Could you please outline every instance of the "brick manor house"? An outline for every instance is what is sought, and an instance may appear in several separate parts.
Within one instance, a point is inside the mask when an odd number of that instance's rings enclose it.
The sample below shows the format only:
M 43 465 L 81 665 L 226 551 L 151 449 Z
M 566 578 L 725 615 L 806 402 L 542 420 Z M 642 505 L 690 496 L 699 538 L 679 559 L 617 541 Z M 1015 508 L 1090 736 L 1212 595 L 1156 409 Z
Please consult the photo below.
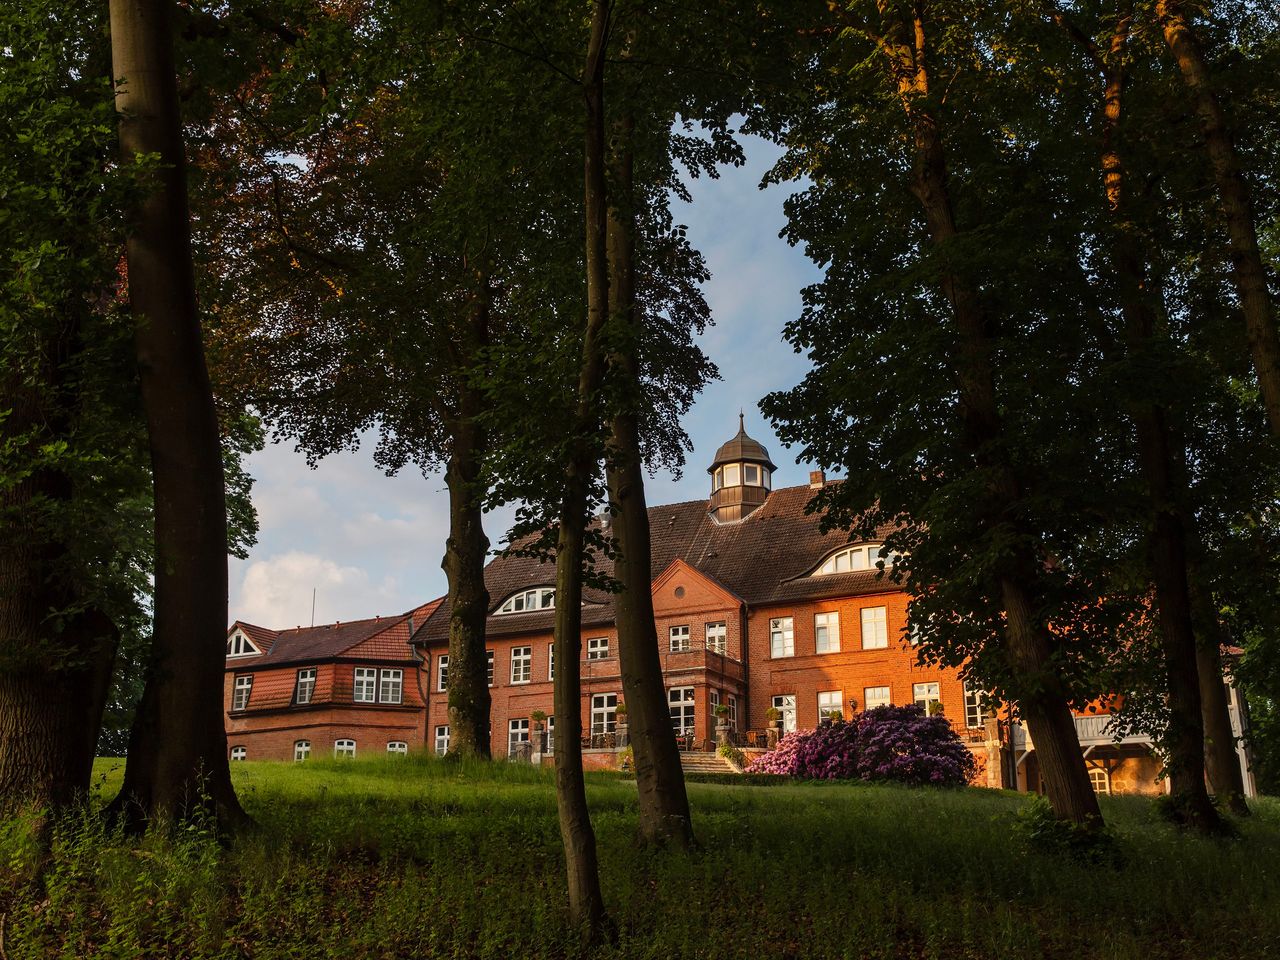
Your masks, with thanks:
M 978 758 L 978 783 L 1027 790 L 1040 789 L 1036 749 L 1022 725 L 986 716 L 978 691 L 969 688 L 955 669 L 919 665 L 910 641 L 906 593 L 876 572 L 879 542 L 850 542 L 840 530 L 824 534 L 804 506 L 825 481 L 815 472 L 807 486 L 771 489 L 774 466 L 764 447 L 746 434 L 741 424 L 738 434 L 719 448 L 710 467 L 711 499 L 651 507 L 652 595 L 671 720 L 686 751 L 714 750 L 717 706 L 725 706 L 733 740 L 748 750 L 766 748 L 769 708 L 778 710 L 784 730 L 812 728 L 833 710 L 850 715 L 882 704 L 917 704 L 944 715 Z M 228 632 L 225 690 L 228 745 L 232 759 L 294 759 L 448 749 L 447 681 L 449 603 L 443 598 L 394 617 L 276 631 L 237 621 Z M 554 566 L 531 558 L 498 557 L 485 568 L 491 606 L 487 629 L 494 755 L 544 758 L 554 749 L 553 680 Z M 586 589 L 582 622 L 582 708 L 587 763 L 604 766 L 615 762 L 622 695 L 612 594 Z M 1095 788 L 1101 792 L 1158 792 L 1160 766 L 1146 737 L 1112 738 L 1105 713 L 1077 716 L 1077 730 Z M 1243 720 L 1239 694 L 1232 686 L 1229 697 L 1237 736 Z M 1251 773 L 1241 750 L 1247 792 L 1253 794 Z M 546 713 L 545 734 L 537 731 L 537 712 Z

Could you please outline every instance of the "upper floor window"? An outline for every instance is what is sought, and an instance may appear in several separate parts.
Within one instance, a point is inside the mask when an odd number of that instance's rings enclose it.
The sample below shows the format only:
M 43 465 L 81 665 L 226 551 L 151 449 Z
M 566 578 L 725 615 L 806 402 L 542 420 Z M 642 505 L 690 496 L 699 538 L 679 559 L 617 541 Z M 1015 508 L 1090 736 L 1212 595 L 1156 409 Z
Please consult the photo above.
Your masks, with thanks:
M 448 673 L 449 657 L 447 654 L 438 656 L 437 661 L 437 691 L 442 692 L 447 691 L 448 679 Z
M 242 675 L 235 678 L 232 710 L 243 710 L 247 708 L 250 698 L 253 681 L 253 675 Z
M 882 649 L 887 648 L 887 611 L 885 607 L 870 607 L 861 609 L 862 649 Z
M 705 640 L 707 649 L 722 655 L 726 654 L 726 643 L 727 633 L 726 622 L 720 621 L 705 624 Z
M 532 667 L 532 647 L 528 646 L 514 647 L 511 653 L 511 684 L 523 684 L 531 681 Z
M 593 660 L 607 659 L 609 655 L 609 640 L 606 636 L 599 638 L 589 638 L 587 644 L 587 660 Z
M 875 569 L 882 545 L 878 543 L 868 543 L 844 548 L 826 558 L 812 575 L 816 576 Z
M 243 632 L 237 631 L 227 640 L 226 651 L 228 657 L 236 657 L 257 655 L 261 652 Z
M 383 669 L 380 673 L 379 698 L 382 703 L 397 704 L 402 703 L 403 679 L 403 671 L 399 669 Z
M 554 681 L 555 653 L 555 646 L 553 642 L 548 645 L 548 681 Z
M 486 651 L 487 655 L 486 665 L 487 671 L 487 685 L 491 687 L 494 685 L 494 677 L 495 655 L 495 651 L 491 649 Z
M 770 619 L 770 642 L 771 658 L 794 656 L 794 640 L 793 619 L 789 617 Z
M 555 589 L 551 587 L 540 587 L 524 591 L 513 595 L 503 602 L 497 611 L 498 615 L 549 609 L 554 608 Z
M 815 652 L 820 654 L 838 652 L 840 651 L 840 639 L 839 616 L 838 612 L 816 613 L 814 618 L 815 642 Z
M 377 670 L 373 668 L 356 667 L 354 673 L 353 698 L 355 702 L 376 702 Z
M 675 652 L 686 651 L 690 649 L 690 629 L 688 625 L 679 625 L 670 627 L 669 632 L 669 648 L 671 652 Z
M 984 700 L 984 692 L 972 681 L 964 680 L 964 696 L 966 728 L 981 728 L 985 725 L 986 715 Z
M 305 668 L 297 671 L 294 700 L 295 704 L 303 705 L 311 702 L 313 696 L 316 680 L 316 668 Z

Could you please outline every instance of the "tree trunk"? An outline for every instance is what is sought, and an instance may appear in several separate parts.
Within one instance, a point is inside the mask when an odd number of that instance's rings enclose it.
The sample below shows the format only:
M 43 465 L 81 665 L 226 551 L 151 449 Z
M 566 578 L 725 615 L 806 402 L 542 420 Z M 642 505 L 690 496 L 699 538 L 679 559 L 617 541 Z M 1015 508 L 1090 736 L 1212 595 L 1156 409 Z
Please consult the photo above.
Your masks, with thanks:
M 635 304 L 635 220 L 633 182 L 633 118 L 627 114 L 615 127 L 607 241 L 608 245 L 610 320 L 616 326 L 610 339 L 614 347 L 608 361 L 622 404 L 612 420 L 607 473 L 611 507 L 615 515 L 613 534 L 619 548 L 614 570 L 622 588 L 615 600 L 621 677 L 628 711 L 628 722 L 638 789 L 640 835 L 645 842 L 661 845 L 670 842 L 687 849 L 693 845 L 694 838 L 682 766 L 670 718 L 653 611 L 650 530 L 645 492 L 637 410 L 641 389 L 638 356 L 643 320 Z
M 1280 436 L 1280 338 L 1260 250 L 1249 192 L 1221 105 L 1213 89 L 1212 78 L 1196 38 L 1178 0 L 1157 0 L 1156 11 L 1166 42 L 1172 51 L 1201 121 L 1207 151 L 1228 228 L 1234 281 L 1244 317 L 1246 335 L 1273 437 Z
M 1080 750 L 1067 695 L 1053 666 L 1054 639 L 1035 615 L 1038 559 L 1025 549 L 1006 561 L 1005 571 L 992 586 L 1005 609 L 1007 621 L 1004 633 L 1007 656 L 1014 673 L 1019 711 L 1031 734 L 1054 815 L 1091 828 L 1101 826 L 1101 815 Z M 1011 524 L 1022 486 L 998 444 L 1003 428 L 990 361 L 991 344 L 988 320 L 976 290 L 959 272 L 944 271 L 940 279 L 941 291 L 951 305 L 961 339 L 956 368 L 966 439 L 978 465 L 992 476 L 985 509 L 994 524 Z M 895 81 L 913 140 L 912 190 L 922 206 L 932 245 L 943 247 L 959 239 L 950 199 L 943 139 L 937 120 L 929 105 L 929 77 L 926 64 L 926 31 L 920 8 L 910 23 L 886 0 L 877 2 L 887 34 L 879 44 Z M 1014 530 L 1015 539 L 1027 539 L 1026 531 Z
M 458 372 L 459 408 L 451 426 L 451 452 L 445 476 L 450 498 L 450 532 L 442 565 L 448 577 L 450 608 L 448 686 L 448 712 L 450 727 L 450 752 L 466 756 L 491 757 L 491 696 L 489 691 L 486 640 L 486 621 L 490 599 L 483 576 L 489 542 L 483 528 L 481 464 L 486 439 L 478 420 L 481 410 L 481 398 L 466 380 L 466 371 Z M 487 341 L 488 309 L 482 300 L 472 313 L 471 328 L 464 339 L 473 348 Z M 476 350 L 468 348 L 464 355 L 474 358 Z
M 224 830 L 247 822 L 230 782 L 223 712 L 223 683 L 227 613 L 227 537 L 223 469 L 218 424 L 203 352 L 192 266 L 183 150 L 169 14 L 172 5 L 164 0 L 110 0 L 113 76 L 123 79 L 116 92 L 122 160 L 128 166 L 147 154 L 160 156 L 150 192 L 135 212 L 127 248 L 130 305 L 136 320 L 135 340 L 149 439 L 154 488 L 156 565 L 152 648 L 145 687 L 131 733 L 124 783 L 114 805 L 135 829 L 151 818 L 186 818 L 203 809 L 214 814 Z

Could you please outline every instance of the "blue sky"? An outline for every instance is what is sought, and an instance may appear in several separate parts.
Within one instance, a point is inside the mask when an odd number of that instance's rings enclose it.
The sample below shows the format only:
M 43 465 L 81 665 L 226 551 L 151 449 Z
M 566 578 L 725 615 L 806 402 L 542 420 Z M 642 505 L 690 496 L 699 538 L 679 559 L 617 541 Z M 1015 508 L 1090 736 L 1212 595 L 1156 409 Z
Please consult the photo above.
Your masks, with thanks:
M 316 588 L 316 623 L 398 613 L 446 592 L 446 583 L 440 564 L 447 527 L 447 498 L 442 475 L 424 476 L 412 469 L 390 478 L 375 467 L 368 449 L 326 458 L 313 471 L 290 444 L 276 444 L 253 456 L 247 465 L 255 479 L 254 498 L 261 524 L 259 541 L 247 560 L 230 561 L 230 616 L 279 629 L 311 622 L 312 588 Z M 756 403 L 768 392 L 799 383 L 809 364 L 781 340 L 782 326 L 801 312 L 800 290 L 819 277 L 814 265 L 777 236 L 785 221 L 781 205 L 794 186 L 758 189 L 761 177 L 779 153 L 775 146 L 749 138 L 746 166 L 724 170 L 719 180 L 700 179 L 690 184 L 694 203 L 678 206 L 677 219 L 688 225 L 690 241 L 705 254 L 713 277 L 704 288 L 716 322 L 701 339 L 703 348 L 719 367 L 722 377 L 702 394 L 684 422 L 695 447 L 682 479 L 663 473 L 650 479 L 646 492 L 651 505 L 708 497 L 709 481 L 705 469 L 718 446 L 736 433 L 738 408 L 745 410 L 748 433 L 765 444 L 778 467 L 775 487 L 806 482 L 808 468 L 782 447 L 761 416 Z M 496 545 L 510 522 L 509 513 L 490 516 L 487 529 Z

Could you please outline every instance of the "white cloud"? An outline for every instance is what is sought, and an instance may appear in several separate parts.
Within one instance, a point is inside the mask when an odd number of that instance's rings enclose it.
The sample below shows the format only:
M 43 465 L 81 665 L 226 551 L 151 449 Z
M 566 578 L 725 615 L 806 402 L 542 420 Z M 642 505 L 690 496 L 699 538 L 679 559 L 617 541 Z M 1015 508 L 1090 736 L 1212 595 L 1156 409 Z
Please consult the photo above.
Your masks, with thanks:
M 316 623 L 366 618 L 378 614 L 388 615 L 403 612 L 394 602 L 400 591 L 396 577 L 388 575 L 376 583 L 366 570 L 356 566 L 342 565 L 320 555 L 299 551 L 291 551 L 248 563 L 232 604 L 231 617 L 278 629 L 311 623 L 312 590 L 316 593 Z

